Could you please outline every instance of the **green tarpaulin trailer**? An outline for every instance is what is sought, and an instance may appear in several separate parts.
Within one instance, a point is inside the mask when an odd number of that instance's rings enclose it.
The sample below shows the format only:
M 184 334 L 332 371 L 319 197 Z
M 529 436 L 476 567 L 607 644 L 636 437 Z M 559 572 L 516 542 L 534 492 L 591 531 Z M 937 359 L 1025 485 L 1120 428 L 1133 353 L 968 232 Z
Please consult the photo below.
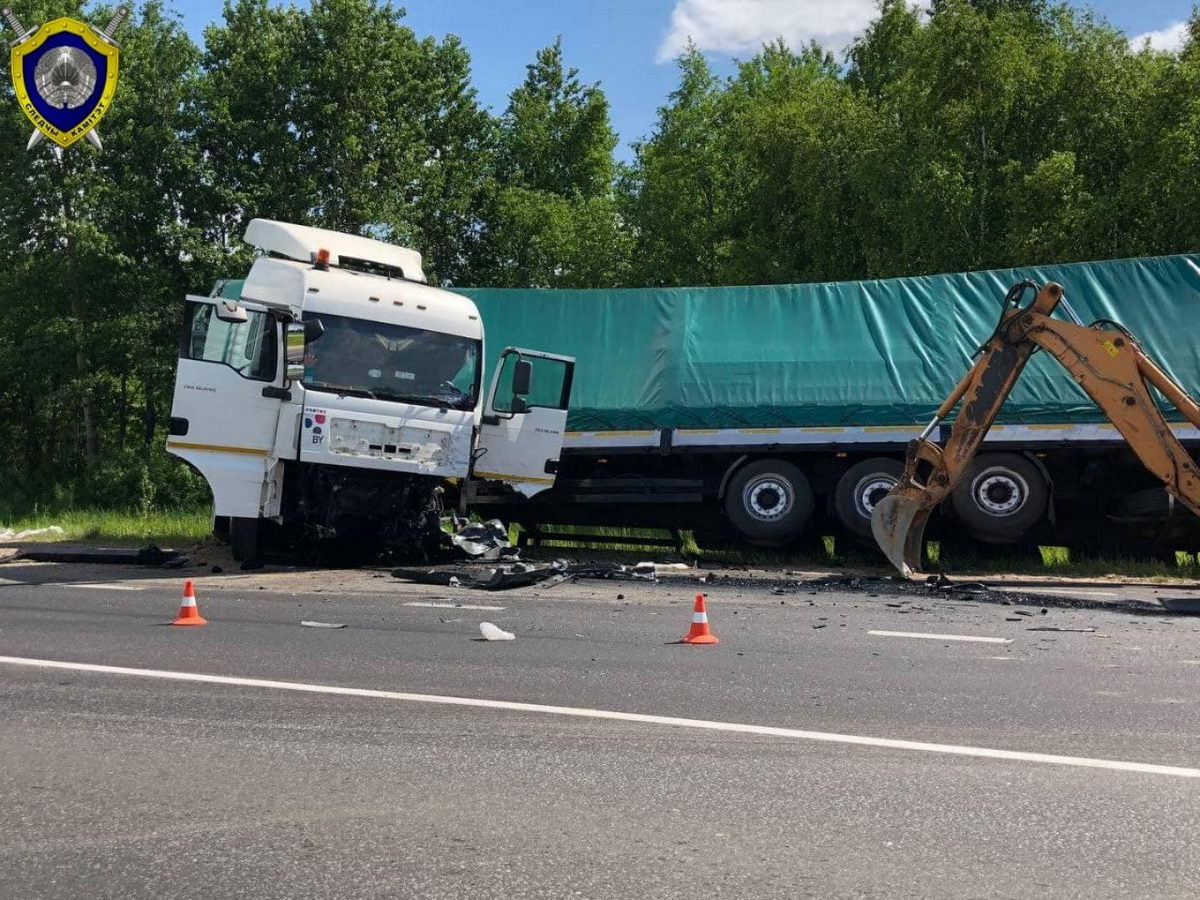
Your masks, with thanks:
M 1007 289 L 1021 280 L 1059 281 L 1076 313 L 1087 322 L 1108 317 L 1127 326 L 1183 386 L 1200 389 L 1200 341 L 1180 338 L 1200 311 L 1200 254 L 871 281 L 773 286 L 620 290 L 462 290 L 478 304 L 491 347 L 530 342 L 577 358 L 569 426 L 573 431 L 604 432 L 649 429 L 743 429 L 747 428 L 923 425 L 970 364 L 972 353 L 992 333 Z M 1101 421 L 1094 406 L 1052 360 L 1035 358 L 1011 395 L 999 422 L 1027 424 L 1058 424 Z

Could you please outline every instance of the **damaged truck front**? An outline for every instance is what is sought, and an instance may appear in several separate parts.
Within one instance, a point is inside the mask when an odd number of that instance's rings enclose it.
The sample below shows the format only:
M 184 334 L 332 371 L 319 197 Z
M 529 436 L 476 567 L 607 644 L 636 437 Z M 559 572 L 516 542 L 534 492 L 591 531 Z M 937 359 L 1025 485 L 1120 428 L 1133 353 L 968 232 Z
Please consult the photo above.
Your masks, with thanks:
M 262 252 L 243 282 L 228 282 L 207 297 L 187 296 L 167 448 L 201 473 L 213 491 L 215 531 L 228 534 L 235 559 L 256 559 L 264 538 L 289 546 L 312 541 L 337 545 L 359 557 L 388 545 L 421 552 L 440 539 L 438 523 L 445 490 L 461 496 L 473 478 L 528 497 L 552 487 L 562 443 L 574 365 L 572 358 L 511 347 L 502 350 L 486 395 L 481 390 L 485 335 L 478 311 L 470 299 L 426 285 L 420 253 L 381 241 L 256 218 L 247 228 L 245 240 Z

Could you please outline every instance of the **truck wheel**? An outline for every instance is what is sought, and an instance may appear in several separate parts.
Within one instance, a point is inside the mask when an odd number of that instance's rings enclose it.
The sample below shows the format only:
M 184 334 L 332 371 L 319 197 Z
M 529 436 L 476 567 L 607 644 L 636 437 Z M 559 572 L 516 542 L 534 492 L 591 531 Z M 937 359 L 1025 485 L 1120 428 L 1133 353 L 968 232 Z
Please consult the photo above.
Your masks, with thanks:
M 799 469 L 785 461 L 768 459 L 751 462 L 737 471 L 729 483 L 725 499 L 725 511 L 730 521 L 747 542 L 755 546 L 776 547 L 785 545 L 802 534 L 814 511 L 813 495 L 807 479 Z
M 964 477 L 951 494 L 952 506 L 968 532 L 980 542 L 992 544 L 1014 544 L 1043 517 L 1048 501 L 1049 489 L 1038 467 L 1022 455 L 1010 453 L 988 453 L 980 456 L 969 465 Z
M 231 554 L 236 561 L 241 562 L 256 560 L 259 554 L 259 542 L 260 520 L 256 518 L 230 517 L 230 542 Z
M 875 505 L 896 485 L 905 468 L 901 461 L 880 457 L 862 461 L 851 467 L 840 479 L 834 492 L 834 511 L 840 523 L 855 537 L 861 539 L 872 539 L 871 515 Z

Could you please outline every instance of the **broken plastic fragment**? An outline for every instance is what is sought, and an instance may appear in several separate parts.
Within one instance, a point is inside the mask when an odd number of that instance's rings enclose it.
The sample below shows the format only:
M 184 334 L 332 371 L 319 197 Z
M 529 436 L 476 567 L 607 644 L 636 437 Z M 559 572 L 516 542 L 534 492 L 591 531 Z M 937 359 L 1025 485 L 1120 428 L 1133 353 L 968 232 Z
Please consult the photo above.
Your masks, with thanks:
M 490 622 L 482 622 L 480 625 L 480 631 L 484 640 L 491 641 L 515 640 L 515 633 L 506 632 Z
M 318 628 L 338 629 L 346 627 L 345 623 L 332 623 L 313 621 L 301 621 L 302 626 Z

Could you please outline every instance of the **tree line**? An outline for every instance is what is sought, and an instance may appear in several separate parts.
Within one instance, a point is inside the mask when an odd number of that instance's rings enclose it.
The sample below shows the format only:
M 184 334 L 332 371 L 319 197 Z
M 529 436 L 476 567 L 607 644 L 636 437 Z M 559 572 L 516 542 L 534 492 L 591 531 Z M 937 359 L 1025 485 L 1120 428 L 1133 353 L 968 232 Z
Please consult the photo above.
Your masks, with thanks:
M 1178 54 L 1129 46 L 1129 38 L 1086 9 L 1036 0 L 936 0 L 927 12 L 882 0 L 875 21 L 841 58 L 819 48 L 770 44 L 721 78 L 695 48 L 678 59 L 678 83 L 627 163 L 619 160 L 605 93 L 568 64 L 560 42 L 539 51 L 498 116 L 480 106 L 466 49 L 456 37 L 419 36 L 405 25 L 403 11 L 383 0 L 316 0 L 303 9 L 262 0 L 229 0 L 198 46 L 159 0 L 141 4 L 122 32 L 121 84 L 101 128 L 102 154 L 82 142 L 56 158 L 45 145 L 25 153 L 30 128 L 7 85 L 0 109 L 0 296 L 0 515 L 71 504 L 169 504 L 202 501 L 204 485 L 164 454 L 182 296 L 244 272 L 250 255 L 238 238 L 251 217 L 264 216 L 383 237 L 422 250 L 432 279 L 451 286 L 602 287 L 773 283 L 882 277 L 1197 250 L 1200 245 L 1200 16 Z M 15 7 L 26 25 L 65 15 L 105 22 L 111 8 L 35 0 Z

